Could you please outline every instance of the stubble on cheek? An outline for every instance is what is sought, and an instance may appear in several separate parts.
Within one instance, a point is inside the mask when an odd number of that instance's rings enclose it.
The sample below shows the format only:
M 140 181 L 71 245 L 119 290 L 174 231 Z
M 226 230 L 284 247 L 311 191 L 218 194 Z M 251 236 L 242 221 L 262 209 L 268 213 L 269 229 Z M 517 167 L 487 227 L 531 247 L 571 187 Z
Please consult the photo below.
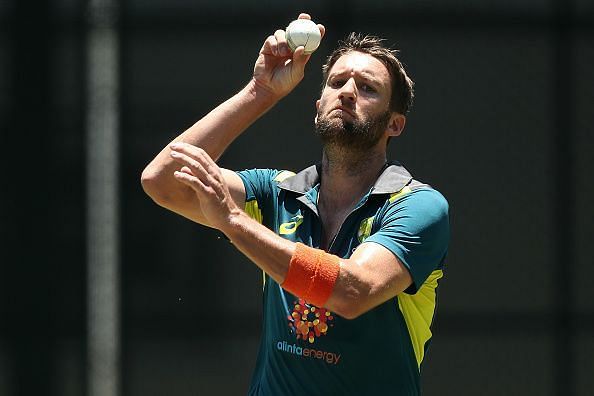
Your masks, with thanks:
M 339 112 L 322 115 L 318 113 L 318 121 L 316 124 L 316 133 L 321 139 L 324 144 L 334 144 L 352 149 L 357 148 L 361 150 L 367 150 L 377 143 L 386 127 L 391 113 L 388 111 L 375 117 L 367 117 L 364 119 L 348 120 L 341 116 Z

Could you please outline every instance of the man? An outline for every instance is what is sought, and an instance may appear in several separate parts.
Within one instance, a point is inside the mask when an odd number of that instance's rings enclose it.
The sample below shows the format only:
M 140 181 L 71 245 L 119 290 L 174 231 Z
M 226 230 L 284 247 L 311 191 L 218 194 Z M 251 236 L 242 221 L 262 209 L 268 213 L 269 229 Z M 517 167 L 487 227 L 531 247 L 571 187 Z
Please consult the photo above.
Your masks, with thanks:
M 448 208 L 446 200 L 435 190 L 413 179 L 399 163 L 386 161 L 387 140 L 402 133 L 413 94 L 412 83 L 398 59 L 376 38 L 351 34 L 328 59 L 324 69 L 324 85 L 318 102 L 315 128 L 323 144 L 322 162 L 297 174 L 269 169 L 237 172 L 219 168 L 215 162 L 231 142 L 301 81 L 308 58 L 301 46 L 291 54 L 282 29 L 266 39 L 256 62 L 252 79 L 243 90 L 213 110 L 162 150 L 141 175 L 144 190 L 160 205 L 194 221 L 218 229 L 265 273 L 263 337 L 249 395 L 315 395 L 319 394 L 362 395 L 418 395 L 420 391 L 420 367 L 431 335 L 430 326 L 434 315 L 437 281 L 441 278 L 449 237 Z M 322 37 L 326 29 L 318 24 Z M 306 13 L 298 18 L 311 18 Z

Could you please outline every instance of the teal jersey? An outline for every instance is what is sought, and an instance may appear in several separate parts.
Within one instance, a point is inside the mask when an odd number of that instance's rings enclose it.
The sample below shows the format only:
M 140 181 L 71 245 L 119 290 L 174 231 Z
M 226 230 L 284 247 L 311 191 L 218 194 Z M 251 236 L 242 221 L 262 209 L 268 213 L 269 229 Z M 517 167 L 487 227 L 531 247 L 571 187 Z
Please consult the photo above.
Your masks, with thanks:
M 448 203 L 441 194 L 427 185 L 414 180 L 405 168 L 395 162 L 388 165 L 370 190 L 349 214 L 327 251 L 346 260 L 361 243 L 378 243 L 392 252 L 410 272 L 413 282 L 407 290 L 353 320 L 345 319 L 322 307 L 317 307 L 286 291 L 268 275 L 264 274 L 263 304 L 263 333 L 249 395 L 419 395 L 421 365 L 432 334 L 430 328 L 435 314 L 437 281 L 443 277 L 443 267 L 449 241 Z M 238 171 L 246 190 L 245 210 L 248 214 L 284 238 L 316 248 L 321 247 L 322 227 L 317 208 L 317 198 L 320 186 L 319 165 L 310 167 L 295 175 L 291 172 L 266 169 Z

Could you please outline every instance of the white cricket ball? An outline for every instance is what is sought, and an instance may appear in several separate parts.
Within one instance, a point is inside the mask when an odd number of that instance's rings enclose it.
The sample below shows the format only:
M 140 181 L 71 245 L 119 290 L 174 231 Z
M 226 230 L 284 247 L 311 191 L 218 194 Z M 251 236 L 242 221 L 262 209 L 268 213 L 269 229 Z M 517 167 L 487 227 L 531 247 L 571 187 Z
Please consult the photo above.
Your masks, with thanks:
M 303 45 L 305 49 L 304 54 L 312 54 L 319 46 L 321 39 L 320 31 L 317 25 L 309 19 L 298 19 L 291 22 L 286 29 L 286 37 L 287 43 L 291 51 L 295 51 L 296 48 Z

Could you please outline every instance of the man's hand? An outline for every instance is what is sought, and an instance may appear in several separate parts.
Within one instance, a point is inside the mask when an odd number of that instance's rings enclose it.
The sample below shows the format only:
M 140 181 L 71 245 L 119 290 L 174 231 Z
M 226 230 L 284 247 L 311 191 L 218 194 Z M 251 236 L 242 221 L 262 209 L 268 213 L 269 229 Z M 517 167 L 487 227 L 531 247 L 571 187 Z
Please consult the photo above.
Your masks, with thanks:
M 259 56 L 255 64 L 253 76 L 254 80 L 258 86 L 263 88 L 279 98 L 288 94 L 303 79 L 305 66 L 311 55 L 305 55 L 303 46 L 298 47 L 293 54 L 287 44 L 284 30 L 277 30 L 274 34 L 268 37 L 264 43 L 260 51 Z M 301 13 L 298 19 L 312 19 L 308 14 Z M 318 24 L 322 38 L 325 33 L 324 25 Z
M 177 142 L 170 145 L 171 151 L 169 156 L 181 166 L 180 170 L 174 172 L 175 179 L 191 188 L 197 196 L 203 214 L 209 225 L 220 230 L 224 230 L 225 226 L 229 225 L 233 216 L 242 213 L 233 199 L 221 170 L 207 153 L 202 149 L 186 143 Z

